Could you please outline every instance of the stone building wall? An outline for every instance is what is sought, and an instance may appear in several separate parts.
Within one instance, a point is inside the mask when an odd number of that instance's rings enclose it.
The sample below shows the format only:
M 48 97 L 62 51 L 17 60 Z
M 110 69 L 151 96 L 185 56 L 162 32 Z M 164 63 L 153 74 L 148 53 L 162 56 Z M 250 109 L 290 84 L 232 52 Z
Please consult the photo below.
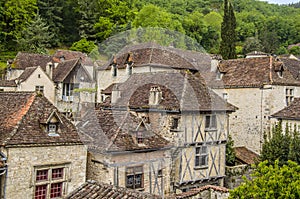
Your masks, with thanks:
M 64 187 L 63 194 L 65 195 L 69 193 L 78 187 L 85 182 L 86 178 L 86 169 L 87 151 L 84 145 L 75 145 L 73 146 L 57 146 L 37 147 L 15 148 L 10 148 L 6 149 L 6 154 L 8 158 L 7 162 L 8 168 L 7 178 L 6 185 L 6 198 L 10 199 L 19 198 L 34 198 L 35 186 L 35 173 L 37 168 L 49 167 L 62 165 L 66 166 L 65 169 L 66 180 L 63 187 Z

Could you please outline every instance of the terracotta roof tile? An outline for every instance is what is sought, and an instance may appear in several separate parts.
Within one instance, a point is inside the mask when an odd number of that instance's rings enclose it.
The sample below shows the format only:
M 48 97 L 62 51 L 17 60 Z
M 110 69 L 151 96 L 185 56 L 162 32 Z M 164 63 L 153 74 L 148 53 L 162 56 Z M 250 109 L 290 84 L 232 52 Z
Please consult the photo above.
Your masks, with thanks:
M 245 164 L 254 164 L 258 159 L 259 155 L 256 153 L 252 151 L 245 147 L 236 147 L 235 146 L 234 151 L 236 155 L 236 158 L 240 161 Z
M 189 190 L 189 191 L 178 194 L 175 194 L 175 198 L 178 199 L 191 198 L 196 195 L 206 190 L 211 190 L 218 191 L 223 193 L 227 193 L 230 191 L 227 188 L 223 187 L 216 186 L 212 185 L 208 185 L 201 187 Z
M 265 84 L 284 85 L 300 85 L 299 82 L 294 79 L 288 68 L 284 67 L 283 63 L 273 58 L 267 57 L 259 57 L 255 58 L 249 58 L 229 60 L 224 60 L 220 62 L 219 66 L 219 70 L 224 73 L 221 81 L 222 81 L 225 87 L 260 87 Z M 276 69 L 283 67 L 283 74 L 281 78 L 276 72 Z
M 127 61 L 128 57 L 130 57 L 134 63 L 133 67 L 137 67 L 147 65 L 163 67 L 179 69 L 186 69 L 199 70 L 199 66 L 204 68 L 203 65 L 210 65 L 211 58 L 208 54 L 192 51 L 182 50 L 174 48 L 161 46 L 154 43 L 145 43 L 137 45 L 127 46 L 120 51 L 115 57 L 108 61 L 109 62 L 98 69 L 103 69 L 105 70 L 110 68 L 115 58 L 118 68 L 125 68 Z
M 288 106 L 281 110 L 273 114 L 272 117 L 285 119 L 296 120 L 300 120 L 300 98 L 295 98 L 293 102 Z
M 161 102 L 155 108 L 167 110 L 188 111 L 233 111 L 237 108 L 226 102 L 206 86 L 205 82 L 199 73 L 193 74 L 189 72 L 157 72 L 159 73 L 154 73 L 132 74 L 129 79 L 119 86 L 119 89 L 121 93 L 121 98 L 112 106 L 119 107 L 124 107 L 128 105 L 131 108 L 150 108 L 149 103 L 150 88 L 154 86 L 160 87 L 162 94 Z
M 89 138 L 85 142 L 89 144 L 91 147 L 95 147 L 95 149 L 103 151 L 127 151 L 147 149 L 160 149 L 168 146 L 170 144 L 165 139 L 151 129 L 150 125 L 141 122 L 141 120 L 131 112 L 124 110 L 108 110 L 99 108 L 94 111 L 89 110 L 87 115 L 80 120 L 83 121 L 76 125 L 80 129 L 79 131 L 84 137 Z M 143 144 L 138 144 L 136 139 L 137 131 L 142 132 L 143 136 Z
M 49 136 L 45 128 L 39 121 L 46 115 L 50 115 L 54 110 L 58 111 L 44 96 L 40 96 L 32 92 L 0 92 L 0 113 L 0 129 L 1 133 L 0 140 L 1 145 L 11 146 L 12 145 L 37 145 L 60 144 L 82 144 L 78 134 L 74 125 L 61 114 L 59 115 L 63 122 L 59 124 L 58 136 Z
M 280 59 L 292 74 L 295 79 L 300 80 L 300 60 L 293 59 L 287 58 L 280 58 Z
M 17 86 L 15 82 L 15 80 L 0 80 L 0 87 L 16 87 Z
M 129 189 L 118 187 L 114 187 L 114 186 L 98 182 L 92 181 L 88 181 L 82 185 L 74 191 L 67 196 L 66 199 L 102 199 L 100 198 L 123 199 L 127 198 L 136 199 L 160 199 L 161 197 L 147 193 Z
M 47 63 L 52 62 L 52 60 L 51 56 L 40 54 L 29 53 L 23 52 L 19 52 L 16 56 L 12 64 L 13 68 L 25 70 L 25 68 L 30 67 L 34 67 L 39 66 L 44 70 L 46 70 L 46 67 Z
M 93 63 L 91 59 L 87 56 L 87 54 L 77 51 L 63 50 L 62 50 L 57 50 L 52 56 L 52 57 L 54 61 L 59 63 L 61 62 L 60 58 L 63 57 L 64 57 L 65 62 L 67 60 L 69 60 L 81 58 L 83 62 L 84 65 L 93 65 Z

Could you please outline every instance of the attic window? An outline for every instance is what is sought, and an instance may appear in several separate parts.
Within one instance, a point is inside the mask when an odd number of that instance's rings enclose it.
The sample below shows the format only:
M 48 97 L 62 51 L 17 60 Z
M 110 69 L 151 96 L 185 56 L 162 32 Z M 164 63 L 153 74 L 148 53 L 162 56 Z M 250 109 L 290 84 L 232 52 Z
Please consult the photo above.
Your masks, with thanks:
M 278 75 L 281 79 L 283 76 L 283 70 L 281 70 L 277 72 Z
M 139 144 L 143 144 L 144 139 L 143 134 L 142 132 L 138 131 L 136 135 L 137 143 Z
M 48 126 L 48 133 L 51 134 L 56 134 L 57 132 L 57 124 L 55 123 L 49 123 Z
M 217 69 L 216 80 L 221 80 L 223 76 L 224 73 L 223 73 L 218 70 Z
M 112 76 L 115 77 L 117 76 L 117 65 L 112 65 Z

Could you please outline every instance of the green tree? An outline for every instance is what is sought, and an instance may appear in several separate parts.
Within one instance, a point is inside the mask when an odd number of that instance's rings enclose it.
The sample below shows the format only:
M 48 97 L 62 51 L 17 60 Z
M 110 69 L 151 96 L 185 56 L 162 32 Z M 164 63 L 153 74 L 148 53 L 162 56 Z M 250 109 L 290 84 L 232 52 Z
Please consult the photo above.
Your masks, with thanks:
M 222 37 L 220 48 L 220 54 L 222 55 L 223 59 L 232 59 L 236 58 L 235 46 L 236 38 L 236 31 L 235 33 L 236 25 L 236 21 L 233 8 L 231 3 L 228 2 L 228 0 L 224 0 L 224 12 L 223 21 L 221 27 L 221 39 Z
M 299 185 L 300 181 L 300 167 L 296 162 L 288 161 L 286 165 L 280 167 L 279 161 L 275 161 L 273 165 L 269 165 L 267 161 L 260 163 L 256 169 L 253 175 L 253 179 L 251 180 L 243 179 L 246 181 L 235 189 L 230 191 L 229 199 L 260 199 L 264 198 L 289 199 L 293 199 L 300 198 L 300 189 Z
M 263 49 L 263 47 L 260 40 L 256 37 L 251 37 L 247 38 L 244 44 L 243 49 L 243 54 L 246 54 L 253 51 L 262 51 Z
M 46 22 L 39 16 L 41 15 L 37 15 L 35 19 L 27 26 L 27 28 L 22 31 L 20 36 L 17 40 L 19 48 L 19 50 L 30 52 L 38 53 L 42 53 L 46 54 L 47 52 L 47 47 L 51 46 L 49 42 L 53 36 L 48 30 L 49 30 L 49 26 L 47 26 Z
M 7 50 L 16 50 L 16 43 L 17 37 L 19 37 L 21 33 L 24 29 L 26 29 L 28 23 L 29 23 L 33 20 L 35 16 L 37 11 L 36 0 L 22 0 L 24 1 L 16 0 L 6 0 L 5 2 L 1 1 L 1 10 L 2 20 L 0 24 L 1 26 L 0 31 L 1 29 L 1 41 Z
M 290 54 L 296 55 L 300 55 L 300 47 L 298 46 L 294 46 L 292 47 L 288 50 Z
M 79 41 L 74 43 L 73 44 L 70 48 L 70 50 L 78 51 L 86 53 L 89 53 L 96 48 L 98 47 L 93 43 L 95 42 L 89 41 L 88 42 L 86 38 L 84 38 Z
M 226 165 L 231 166 L 233 166 L 235 163 L 235 159 L 236 155 L 234 149 L 234 142 L 230 134 L 228 137 L 228 139 L 226 145 Z

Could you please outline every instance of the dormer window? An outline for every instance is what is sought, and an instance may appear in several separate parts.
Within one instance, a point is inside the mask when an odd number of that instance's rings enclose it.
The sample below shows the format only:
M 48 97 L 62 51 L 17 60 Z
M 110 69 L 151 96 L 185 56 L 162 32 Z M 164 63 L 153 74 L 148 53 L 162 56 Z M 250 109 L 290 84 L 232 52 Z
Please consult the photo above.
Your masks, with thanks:
M 217 69 L 216 80 L 221 80 L 223 76 L 224 73 L 223 73 L 218 70 Z
M 281 70 L 277 72 L 278 75 L 281 79 L 283 76 L 283 71 Z
M 62 122 L 60 118 L 56 112 L 56 110 L 54 110 L 50 115 L 47 120 L 43 121 L 40 122 L 43 124 L 43 125 L 45 129 L 45 133 L 46 131 L 48 134 L 48 136 L 59 136 L 59 124 L 63 123 Z
M 57 129 L 57 125 L 55 124 L 50 123 L 49 125 L 48 123 L 48 132 L 51 133 L 56 133 Z
M 143 144 L 144 139 L 143 134 L 143 133 L 144 132 L 138 131 L 136 135 L 137 143 L 139 144 Z
M 117 65 L 112 65 L 112 76 L 115 77 L 117 76 Z

